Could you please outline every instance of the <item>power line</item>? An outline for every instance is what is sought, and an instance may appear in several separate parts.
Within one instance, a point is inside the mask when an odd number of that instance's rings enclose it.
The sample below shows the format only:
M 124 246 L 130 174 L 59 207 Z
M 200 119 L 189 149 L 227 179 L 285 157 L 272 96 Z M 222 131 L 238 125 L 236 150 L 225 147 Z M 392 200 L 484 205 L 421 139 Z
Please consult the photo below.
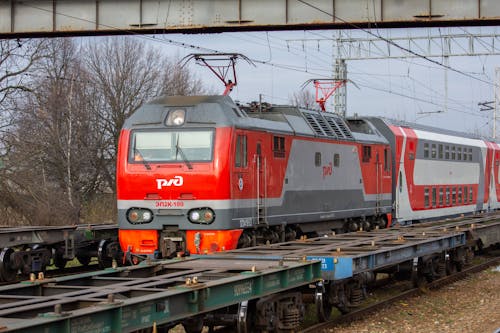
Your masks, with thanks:
M 412 50 L 404 47 L 398 44 L 393 41 L 382 36 L 374 33 L 369 30 L 343 19 L 316 6 L 309 3 L 303 0 L 296 0 L 299 2 L 332 17 L 357 29 L 363 31 L 372 36 L 382 40 L 389 44 L 394 46 L 417 57 L 417 58 L 421 58 L 427 61 L 435 64 L 439 66 L 450 70 L 473 79 L 480 81 L 489 85 L 496 86 L 496 84 L 473 76 L 469 74 L 435 60 L 431 59 Z
M 408 49 L 380 35 L 360 27 L 341 18 L 325 11 L 303 0 L 296 0 L 304 4 L 339 20 L 350 25 L 356 29 L 360 30 L 387 43 L 436 65 L 445 69 L 448 69 L 473 79 L 491 85 L 495 85 L 488 81 L 480 79 L 469 74 L 437 61 L 431 59 L 414 51 Z M 153 41 L 199 51 L 213 53 L 221 53 L 222 51 L 177 41 L 165 38 L 159 39 L 138 33 L 129 31 L 105 24 L 99 23 L 102 26 L 111 29 L 125 32 L 137 38 Z M 305 68 L 255 59 L 250 59 L 254 62 L 281 69 L 311 74 L 321 77 L 329 78 L 332 75 L 326 75 L 322 73 L 311 72 L 311 68 Z M 436 103 L 390 90 L 375 87 L 371 85 L 359 85 L 367 88 L 392 94 L 422 102 L 438 106 L 443 106 Z M 55 12 L 55 14 L 67 17 L 89 23 L 97 23 L 94 21 L 62 13 Z M 279 48 L 271 46 L 268 34 L 264 44 L 259 44 L 269 48 L 269 50 Z M 30 5 L 25 5 L 38 10 L 52 13 L 52 10 L 50 10 Z M 457 109 L 452 110 L 476 116 L 481 116 Z M 289 51 L 289 45 L 285 48 Z M 321 65 L 317 62 L 312 62 L 318 65 Z M 434 67 L 423 66 L 432 69 Z M 318 53 L 326 54 L 323 51 Z M 275 37 L 274 38 L 279 40 L 279 38 Z M 256 42 L 250 42 L 256 44 Z M 415 64 L 421 66 L 420 64 Z

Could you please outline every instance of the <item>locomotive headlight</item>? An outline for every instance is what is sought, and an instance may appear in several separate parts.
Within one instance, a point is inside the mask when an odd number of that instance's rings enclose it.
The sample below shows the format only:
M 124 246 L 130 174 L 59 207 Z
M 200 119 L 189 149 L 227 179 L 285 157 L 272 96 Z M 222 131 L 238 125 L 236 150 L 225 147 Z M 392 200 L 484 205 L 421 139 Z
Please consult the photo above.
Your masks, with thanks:
M 152 213 L 149 211 L 144 211 L 142 215 L 143 220 L 148 221 L 150 221 L 152 217 Z
M 200 218 L 200 215 L 198 211 L 197 210 L 193 210 L 192 212 L 191 210 L 190 216 L 190 220 L 194 222 L 198 222 Z
M 209 224 L 213 222 L 215 218 L 215 214 L 213 210 L 211 208 L 205 207 L 203 208 L 196 208 L 189 211 L 188 216 L 189 221 L 193 223 L 205 224 Z
M 204 219 L 205 221 L 209 221 L 213 220 L 213 212 L 210 210 L 208 210 L 204 212 Z
M 128 221 L 133 224 L 137 224 L 148 223 L 152 221 L 153 220 L 153 216 L 152 212 L 148 209 L 138 208 L 132 208 L 127 211 L 126 216 Z
M 130 222 L 135 223 L 137 222 L 139 218 L 139 214 L 137 210 L 131 210 L 128 215 L 128 218 Z
M 168 114 L 166 122 L 166 125 L 171 126 L 180 126 L 184 124 L 185 122 L 185 117 L 186 111 L 183 109 L 174 109 L 176 110 L 171 110 Z

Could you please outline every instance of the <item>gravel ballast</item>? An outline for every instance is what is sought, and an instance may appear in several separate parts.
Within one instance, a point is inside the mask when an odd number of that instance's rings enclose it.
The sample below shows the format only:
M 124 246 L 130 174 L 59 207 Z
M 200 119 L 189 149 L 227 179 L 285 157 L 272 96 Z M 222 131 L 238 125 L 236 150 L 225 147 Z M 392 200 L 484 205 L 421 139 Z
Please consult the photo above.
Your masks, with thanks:
M 439 290 L 429 291 L 422 295 L 398 302 L 370 315 L 367 319 L 336 327 L 332 332 L 339 333 L 358 333 L 362 332 L 377 333 L 388 332 L 386 333 L 431 332 L 492 333 L 500 328 L 500 266 L 471 276 Z

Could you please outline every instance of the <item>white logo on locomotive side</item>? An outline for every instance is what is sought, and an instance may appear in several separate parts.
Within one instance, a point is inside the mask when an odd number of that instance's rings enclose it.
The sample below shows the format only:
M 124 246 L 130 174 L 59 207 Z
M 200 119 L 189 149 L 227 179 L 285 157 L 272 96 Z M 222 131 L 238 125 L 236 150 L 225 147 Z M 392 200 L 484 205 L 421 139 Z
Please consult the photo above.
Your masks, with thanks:
M 178 187 L 183 185 L 183 177 L 181 176 L 175 176 L 171 179 L 156 179 L 157 185 L 157 189 L 161 190 L 164 187 L 176 186 Z

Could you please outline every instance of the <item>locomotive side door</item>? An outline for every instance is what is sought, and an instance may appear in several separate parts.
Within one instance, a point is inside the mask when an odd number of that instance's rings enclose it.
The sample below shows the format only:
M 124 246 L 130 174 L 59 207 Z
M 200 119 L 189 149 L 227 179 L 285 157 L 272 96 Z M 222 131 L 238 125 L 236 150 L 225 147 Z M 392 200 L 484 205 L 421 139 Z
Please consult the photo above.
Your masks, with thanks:
M 233 156 L 234 158 L 231 175 L 231 195 L 234 205 L 233 219 L 237 221 L 237 227 L 242 228 L 251 227 L 254 214 L 253 209 L 248 206 L 249 199 L 255 195 L 253 188 L 253 176 L 251 172 L 251 159 L 249 162 L 248 142 L 248 134 L 244 131 L 236 131 L 234 141 Z
M 255 169 L 256 204 L 256 210 L 257 224 L 267 224 L 266 213 L 267 183 L 267 161 L 264 154 L 262 152 L 262 144 L 260 140 L 256 144 L 256 149 L 254 157 Z

